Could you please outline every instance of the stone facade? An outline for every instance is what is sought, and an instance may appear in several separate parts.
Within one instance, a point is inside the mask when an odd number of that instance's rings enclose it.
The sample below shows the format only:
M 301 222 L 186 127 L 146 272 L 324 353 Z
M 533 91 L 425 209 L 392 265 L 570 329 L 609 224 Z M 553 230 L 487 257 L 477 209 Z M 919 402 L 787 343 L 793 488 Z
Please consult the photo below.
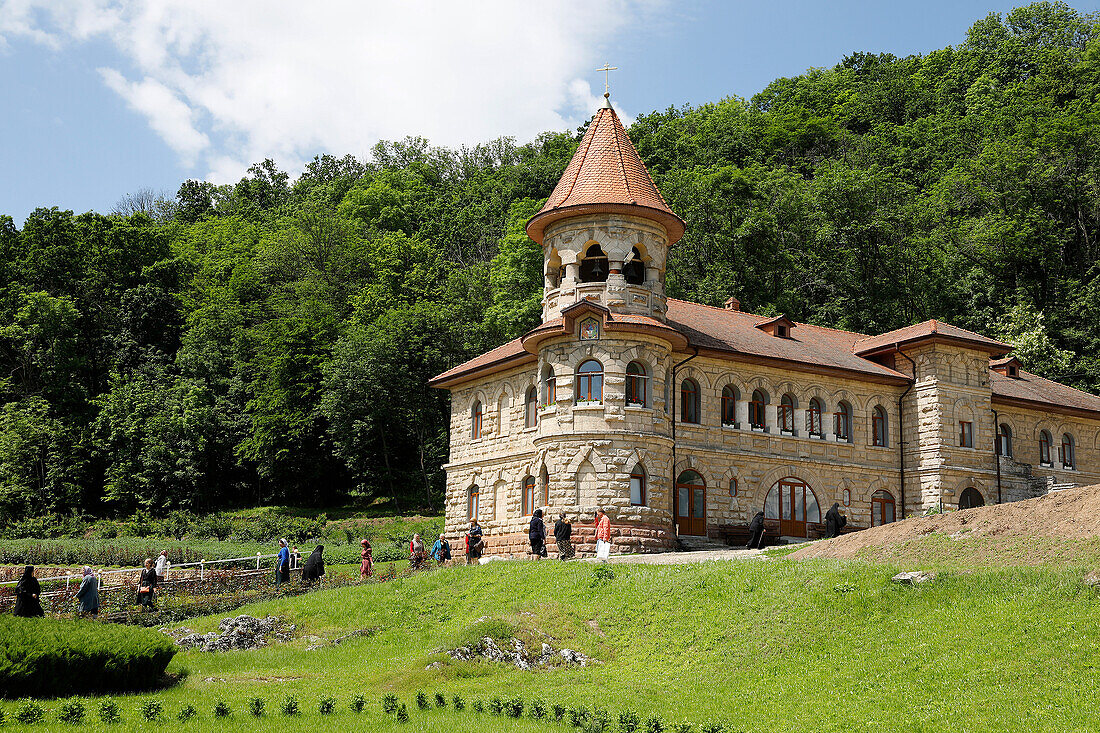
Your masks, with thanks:
M 574 543 L 581 554 L 593 551 L 593 513 L 598 506 L 609 510 L 617 552 L 658 551 L 675 548 L 678 533 L 721 535 L 726 529 L 744 527 L 756 511 L 766 507 L 773 531 L 811 537 L 828 507 L 838 502 L 852 525 L 864 526 L 976 500 L 986 503 L 1032 498 L 1058 485 L 1100 483 L 1100 399 L 1039 379 L 1075 405 L 1011 398 L 1012 390 L 994 391 L 990 358 L 1008 351 L 1006 344 L 933 321 L 873 338 L 741 313 L 732 298 L 726 309 L 693 310 L 690 327 L 669 319 L 670 302 L 664 291 L 666 252 L 684 228 L 653 188 L 639 192 L 645 170 L 608 105 L 604 107 L 596 135 L 591 127 L 575 158 L 553 197 L 527 227 L 544 251 L 543 324 L 520 339 L 436 377 L 432 384 L 451 390 L 450 457 L 447 470 L 446 533 L 458 549 L 472 517 L 483 526 L 489 553 L 520 555 L 529 552 L 527 529 L 533 509 L 544 508 L 549 532 L 559 512 L 572 518 Z M 608 201 L 571 203 L 574 190 L 603 192 Z M 998 429 L 1011 435 L 1000 459 L 993 452 Z M 1059 450 L 1064 435 L 1072 442 L 1073 459 L 1064 462 Z M 1049 461 L 1040 461 L 1039 440 L 1050 436 Z M 628 175 L 604 171 L 608 161 L 622 161 Z M 698 393 L 698 412 L 683 409 Z M 696 473 L 702 485 L 680 486 Z M 598 365 L 598 372 L 582 372 L 585 363 Z

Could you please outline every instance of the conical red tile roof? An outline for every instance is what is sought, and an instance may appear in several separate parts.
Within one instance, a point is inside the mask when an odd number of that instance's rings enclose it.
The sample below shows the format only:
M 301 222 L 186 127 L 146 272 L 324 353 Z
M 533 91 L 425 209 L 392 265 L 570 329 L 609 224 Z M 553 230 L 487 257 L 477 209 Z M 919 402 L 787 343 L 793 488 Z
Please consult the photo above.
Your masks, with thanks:
M 655 185 L 613 108 L 608 104 L 597 112 L 571 161 L 545 205 L 527 224 L 527 235 L 541 244 L 546 227 L 553 222 L 568 217 L 597 212 L 622 213 L 653 219 L 665 227 L 669 235 L 669 245 L 682 238 L 685 228 L 684 222 L 670 209 Z

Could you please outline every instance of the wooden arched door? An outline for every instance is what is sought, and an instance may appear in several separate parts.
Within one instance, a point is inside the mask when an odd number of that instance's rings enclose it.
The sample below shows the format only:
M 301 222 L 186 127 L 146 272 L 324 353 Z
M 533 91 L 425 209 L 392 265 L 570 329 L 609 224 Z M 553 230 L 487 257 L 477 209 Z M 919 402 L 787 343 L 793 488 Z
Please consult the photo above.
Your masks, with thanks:
M 676 518 L 679 534 L 683 535 L 706 536 L 706 491 L 705 482 L 701 475 L 694 471 L 689 470 L 681 473 L 677 479 L 676 486 Z
M 765 501 L 765 516 L 769 519 L 778 519 L 780 523 L 780 532 L 781 536 L 800 537 L 808 537 L 807 525 L 821 523 L 821 511 L 815 494 L 806 483 L 796 478 L 786 478 L 777 482 L 769 492 Z

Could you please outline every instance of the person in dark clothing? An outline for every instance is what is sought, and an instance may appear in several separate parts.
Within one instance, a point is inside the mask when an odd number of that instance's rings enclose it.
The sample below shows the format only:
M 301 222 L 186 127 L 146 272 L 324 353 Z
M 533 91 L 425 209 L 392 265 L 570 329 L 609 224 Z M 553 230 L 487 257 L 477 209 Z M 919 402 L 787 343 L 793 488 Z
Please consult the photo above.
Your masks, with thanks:
M 529 539 L 532 553 L 539 559 L 547 557 L 546 538 L 546 530 L 544 522 L 542 518 L 543 514 L 543 509 L 536 509 L 533 514 L 529 527 Z
M 564 512 L 560 514 L 554 526 L 554 533 L 559 555 L 559 559 L 563 561 L 571 559 L 576 555 L 572 545 L 571 540 L 572 525 L 567 519 Z
M 279 539 L 279 549 L 275 567 L 275 585 L 278 586 L 289 581 L 290 567 L 290 551 L 288 547 L 288 543 L 286 539 Z
M 763 549 L 765 541 L 765 530 L 764 521 L 765 517 L 763 511 L 758 511 L 751 521 L 749 525 L 750 538 L 747 547 L 749 549 Z
M 483 532 L 476 519 L 471 521 L 471 525 L 465 537 L 467 565 L 476 564 L 483 554 L 485 544 L 483 537 Z
M 310 585 L 316 580 L 320 580 L 321 577 L 325 575 L 324 561 L 322 556 L 324 547 L 319 544 L 306 560 L 302 572 L 302 579 L 305 584 Z
M 156 610 L 155 595 L 158 583 L 158 577 L 151 558 L 145 560 L 145 567 L 141 572 L 139 579 L 138 586 L 137 603 L 146 610 L 151 611 Z
M 13 614 L 18 617 L 44 617 L 44 612 L 40 603 L 39 596 L 41 592 L 40 584 L 33 574 L 34 566 L 27 565 L 15 588 L 16 599 Z
M 80 604 L 80 613 L 83 615 L 95 616 L 98 614 L 100 605 L 99 594 L 99 582 L 97 577 L 89 566 L 84 566 L 82 570 L 82 582 L 75 596 Z
M 841 530 L 846 524 L 846 517 L 840 514 L 839 509 L 839 503 L 834 503 L 831 508 L 827 511 L 825 519 L 826 527 L 825 538 L 833 538 L 839 536 Z

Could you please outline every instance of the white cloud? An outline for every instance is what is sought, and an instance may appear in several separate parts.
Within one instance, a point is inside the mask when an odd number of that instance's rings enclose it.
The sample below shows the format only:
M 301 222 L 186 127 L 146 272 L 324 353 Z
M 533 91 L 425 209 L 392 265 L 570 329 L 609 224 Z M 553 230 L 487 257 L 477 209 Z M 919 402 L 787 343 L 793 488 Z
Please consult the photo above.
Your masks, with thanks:
M 492 0 L 273 2 L 269 0 L 164 0 L 153 2 L 54 0 L 0 0 L 0 38 L 20 36 L 53 46 L 106 38 L 127 63 L 99 71 L 106 85 L 143 116 L 185 164 L 201 166 L 201 173 L 221 181 L 238 179 L 248 163 L 271 157 L 292 170 L 318 151 L 364 156 L 376 141 L 419 134 L 442 146 L 475 143 L 507 134 L 526 141 L 542 130 L 574 128 L 595 110 L 600 100 L 589 84 L 610 43 L 662 12 L 665 0 L 542 0 L 535 2 Z

